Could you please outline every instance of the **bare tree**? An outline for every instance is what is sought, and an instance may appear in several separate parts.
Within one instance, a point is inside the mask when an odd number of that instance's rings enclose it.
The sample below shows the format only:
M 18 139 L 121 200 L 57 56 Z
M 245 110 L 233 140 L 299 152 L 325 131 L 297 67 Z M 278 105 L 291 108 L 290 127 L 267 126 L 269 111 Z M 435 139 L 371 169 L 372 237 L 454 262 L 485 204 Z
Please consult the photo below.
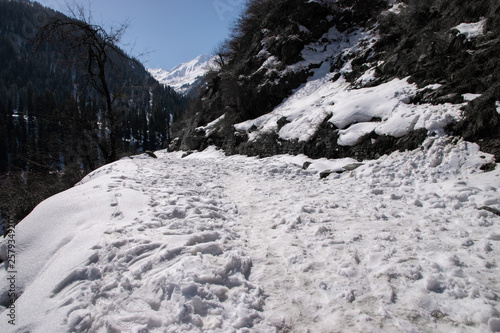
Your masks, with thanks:
M 215 47 L 212 52 L 213 58 L 215 63 L 218 67 L 218 69 L 222 69 L 226 66 L 231 54 L 229 47 L 229 43 L 226 39 L 225 41 L 219 42 Z
M 82 91 L 91 86 L 105 100 L 106 108 L 101 126 L 107 126 L 108 137 L 103 139 L 98 130 L 91 131 L 91 135 L 96 142 L 107 163 L 117 160 L 119 145 L 117 134 L 117 129 L 123 119 L 114 104 L 123 92 L 123 87 L 116 91 L 112 91 L 109 80 L 112 72 L 120 72 L 119 66 L 136 61 L 130 58 L 117 46 L 129 24 L 122 24 L 107 30 L 101 26 L 94 23 L 90 13 L 86 15 L 83 7 L 77 7 L 71 11 L 72 17 L 56 16 L 42 27 L 36 37 L 37 44 L 41 46 L 45 43 L 56 44 L 66 59 L 79 69 L 77 73 L 85 73 L 80 83 Z

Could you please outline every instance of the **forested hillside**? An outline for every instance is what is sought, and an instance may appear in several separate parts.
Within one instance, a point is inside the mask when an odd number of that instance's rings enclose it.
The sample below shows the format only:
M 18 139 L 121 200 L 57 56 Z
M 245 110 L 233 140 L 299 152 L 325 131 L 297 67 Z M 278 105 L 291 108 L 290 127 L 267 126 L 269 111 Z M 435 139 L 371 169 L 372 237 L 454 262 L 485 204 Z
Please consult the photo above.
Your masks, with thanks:
M 73 185 L 86 173 L 108 162 L 104 151 L 110 127 L 104 96 L 94 89 L 85 81 L 86 73 L 80 69 L 78 62 L 67 58 L 60 50 L 65 48 L 50 41 L 37 41 L 39 28 L 56 18 L 67 19 L 64 15 L 30 1 L 0 1 L 0 140 L 1 210 L 5 218 L 8 209 L 16 221 L 22 218 L 41 200 Z M 134 59 L 118 62 L 115 55 L 107 69 L 109 85 L 114 98 L 113 105 L 118 117 L 115 122 L 117 141 L 117 158 L 143 151 L 159 149 L 169 142 L 169 121 L 181 113 L 187 101 L 171 89 L 160 84 L 150 76 L 140 62 Z

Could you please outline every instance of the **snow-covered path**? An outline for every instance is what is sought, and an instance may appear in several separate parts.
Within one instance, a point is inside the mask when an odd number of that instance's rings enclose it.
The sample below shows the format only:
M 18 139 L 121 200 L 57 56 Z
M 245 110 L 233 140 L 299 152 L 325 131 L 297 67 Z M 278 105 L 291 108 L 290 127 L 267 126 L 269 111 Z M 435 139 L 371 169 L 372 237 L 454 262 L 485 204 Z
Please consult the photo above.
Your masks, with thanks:
M 87 176 L 80 185 L 44 202 L 17 227 L 18 271 L 17 286 L 23 293 L 16 303 L 17 322 L 15 327 L 0 319 L 0 331 L 61 332 L 177 332 L 181 331 L 248 332 L 485 332 L 500 329 L 499 293 L 500 217 L 480 208 L 484 206 L 500 209 L 500 170 L 484 173 L 478 168 L 492 158 L 478 151 L 477 146 L 463 142 L 452 143 L 443 138 L 429 140 L 422 151 L 397 153 L 367 162 L 356 170 L 333 174 L 321 180 L 318 172 L 328 169 L 339 171 L 354 160 L 327 161 L 287 156 L 259 159 L 240 156 L 226 157 L 212 148 L 181 159 L 182 153 L 157 152 L 158 159 L 139 156 L 108 165 Z M 6 305 L 6 271 L 1 270 L 0 299 Z M 6 243 L 0 247 L 1 259 L 5 259 Z M 313 163 L 304 171 L 303 164 L 307 161 Z

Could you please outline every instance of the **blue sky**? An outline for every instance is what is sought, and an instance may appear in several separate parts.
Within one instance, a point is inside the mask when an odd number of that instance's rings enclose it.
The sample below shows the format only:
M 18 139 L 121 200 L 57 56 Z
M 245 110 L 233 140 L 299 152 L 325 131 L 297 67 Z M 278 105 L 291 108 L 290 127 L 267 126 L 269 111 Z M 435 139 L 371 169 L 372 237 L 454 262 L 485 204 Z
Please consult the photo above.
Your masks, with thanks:
M 128 20 L 130 24 L 123 38 L 123 48 L 134 56 L 146 53 L 139 57 L 147 68 L 161 67 L 165 69 L 170 69 L 176 65 L 190 60 L 201 54 L 211 54 L 218 43 L 224 40 L 229 34 L 232 23 L 241 13 L 246 0 L 100 0 L 36 0 L 42 4 L 67 14 L 68 10 L 66 3 L 83 5 L 87 10 L 90 8 L 92 16 L 97 23 L 106 27 L 122 23 Z

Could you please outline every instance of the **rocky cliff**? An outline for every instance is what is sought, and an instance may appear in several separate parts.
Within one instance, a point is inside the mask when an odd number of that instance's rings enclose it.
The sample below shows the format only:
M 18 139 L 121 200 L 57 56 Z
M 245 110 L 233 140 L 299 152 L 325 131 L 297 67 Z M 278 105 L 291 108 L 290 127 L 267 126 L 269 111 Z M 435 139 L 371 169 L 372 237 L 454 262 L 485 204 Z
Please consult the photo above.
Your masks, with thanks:
M 500 157 L 500 110 L 499 62 L 500 40 L 500 5 L 494 0 L 476 2 L 427 0 L 381 1 L 358 1 L 354 0 L 322 1 L 284 0 L 278 1 L 250 1 L 247 9 L 235 26 L 232 37 L 221 46 L 218 55 L 219 68 L 206 76 L 207 87 L 178 125 L 173 149 L 203 149 L 209 145 L 219 146 L 228 153 L 267 156 L 283 153 L 305 154 L 311 157 L 354 157 L 359 159 L 374 158 L 396 150 L 417 149 L 427 136 L 448 135 L 479 143 L 483 150 Z

